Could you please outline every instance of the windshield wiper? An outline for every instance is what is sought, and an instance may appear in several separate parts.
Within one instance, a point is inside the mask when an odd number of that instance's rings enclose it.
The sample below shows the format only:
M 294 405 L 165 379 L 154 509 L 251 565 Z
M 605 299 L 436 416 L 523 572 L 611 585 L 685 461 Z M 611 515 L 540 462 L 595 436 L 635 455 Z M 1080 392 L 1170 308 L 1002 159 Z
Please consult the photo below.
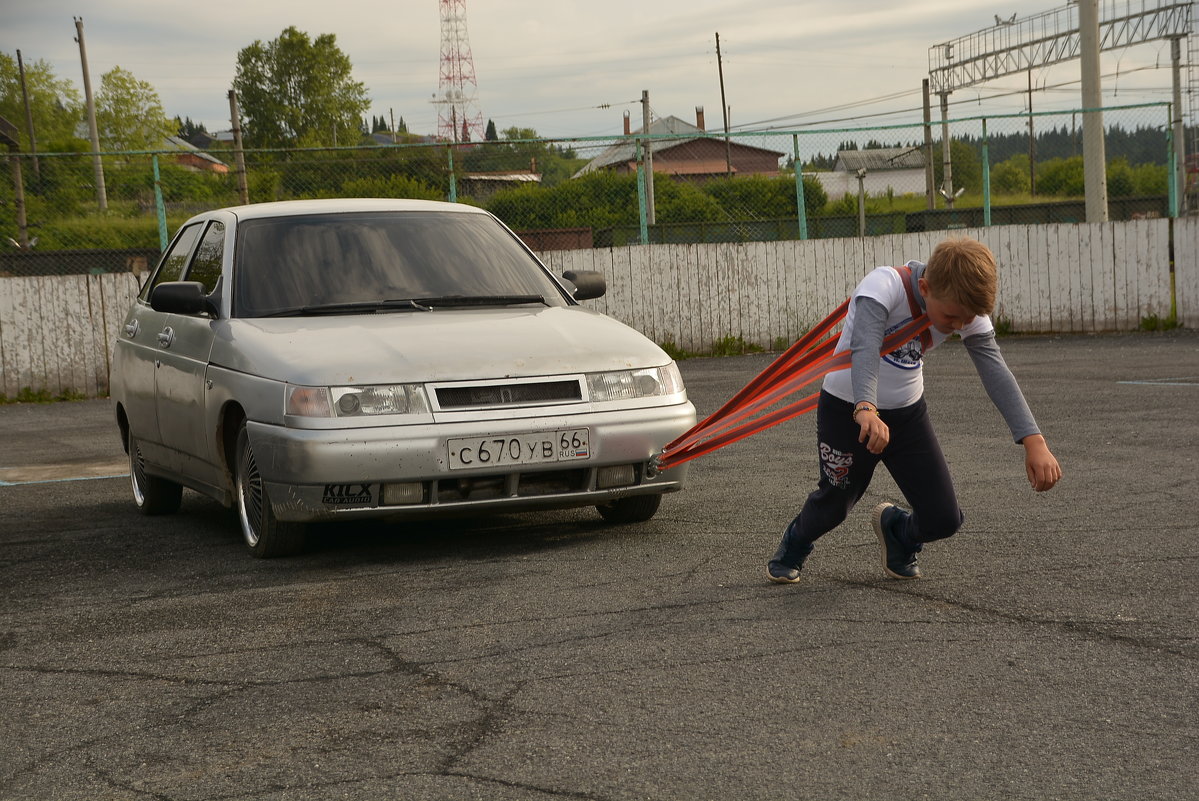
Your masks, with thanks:
M 483 295 L 475 296 L 449 295 L 451 296 L 430 297 L 415 299 L 418 303 L 428 307 L 501 306 L 536 303 L 547 305 L 543 295 Z
M 375 301 L 358 301 L 310 305 L 271 313 L 263 316 L 273 317 L 310 315 L 372 313 L 384 311 L 401 311 L 405 310 L 430 311 L 429 307 L 413 299 L 390 299 Z

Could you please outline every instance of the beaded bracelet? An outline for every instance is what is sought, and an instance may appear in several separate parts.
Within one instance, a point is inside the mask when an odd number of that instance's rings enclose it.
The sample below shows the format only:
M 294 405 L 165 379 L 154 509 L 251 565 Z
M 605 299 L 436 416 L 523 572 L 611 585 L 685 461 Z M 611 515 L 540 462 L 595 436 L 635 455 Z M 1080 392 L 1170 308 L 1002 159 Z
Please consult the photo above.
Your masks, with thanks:
M 868 405 L 863 404 L 854 409 L 851 418 L 853 422 L 857 422 L 857 417 L 860 412 L 867 411 L 875 413 L 877 415 L 879 414 L 878 409 Z

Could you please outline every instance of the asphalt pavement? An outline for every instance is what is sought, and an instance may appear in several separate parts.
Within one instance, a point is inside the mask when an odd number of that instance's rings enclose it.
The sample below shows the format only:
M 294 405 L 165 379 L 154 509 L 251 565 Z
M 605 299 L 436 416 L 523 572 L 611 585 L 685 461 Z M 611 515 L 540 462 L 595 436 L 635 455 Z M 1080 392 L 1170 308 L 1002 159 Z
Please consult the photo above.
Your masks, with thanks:
M 1066 473 L 1057 489 L 1037 495 L 1027 485 L 1021 453 L 983 392 L 961 344 L 950 343 L 929 355 L 926 395 L 967 516 L 963 531 L 920 555 L 925 578 L 902 583 L 883 576 L 868 513 L 879 499 L 900 500 L 884 471 L 846 523 L 820 542 L 797 586 L 766 583 L 763 566 L 816 478 L 814 420 L 806 416 L 699 459 L 684 492 L 668 497 L 652 522 L 609 527 L 591 509 L 422 523 L 321 527 L 309 553 L 265 562 L 246 555 L 231 512 L 189 491 L 178 515 L 146 519 L 135 512 L 108 400 L 0 407 L 0 799 L 1199 799 L 1196 545 L 1199 541 L 1199 332 L 1004 339 L 1001 345 Z M 683 361 L 684 378 L 701 415 L 711 412 L 771 360 L 772 355 Z

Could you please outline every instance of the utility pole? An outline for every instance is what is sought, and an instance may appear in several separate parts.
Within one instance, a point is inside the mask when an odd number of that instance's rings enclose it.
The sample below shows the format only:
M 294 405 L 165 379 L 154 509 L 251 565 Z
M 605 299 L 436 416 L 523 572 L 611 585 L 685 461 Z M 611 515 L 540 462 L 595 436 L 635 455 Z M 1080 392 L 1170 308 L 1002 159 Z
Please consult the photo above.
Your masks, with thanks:
M 107 211 L 107 201 L 102 160 L 100 153 L 94 100 L 90 80 L 83 29 L 83 19 L 76 17 L 74 20 L 77 33 L 76 40 L 79 45 L 82 65 L 82 69 L 90 137 L 93 154 L 93 165 L 99 211 Z
M 235 90 L 229 90 L 227 95 L 229 100 L 231 118 L 238 189 L 240 202 L 244 205 L 249 203 L 247 177 L 245 164 L 239 107 Z
M 18 245 L 20 249 L 24 251 L 30 248 L 26 215 L 24 193 L 19 154 L 20 145 L 16 126 L 0 116 L 0 145 L 6 145 L 10 151 L 8 159 L 11 167 L 14 189 L 14 208 L 17 226 Z
M 643 156 L 645 171 L 647 218 L 647 224 L 653 226 L 656 222 L 656 217 L 654 197 L 654 179 L 652 149 L 652 140 L 648 138 L 650 134 L 650 116 L 651 118 L 648 90 L 643 90 L 642 96 L 643 116 L 643 127 L 642 131 L 645 136 L 644 152 Z
M 1178 199 L 1178 213 L 1186 212 L 1187 197 L 1186 190 L 1186 152 L 1181 100 L 1181 37 L 1171 38 L 1172 80 L 1172 126 L 1177 175 L 1176 188 Z M 1191 65 L 1191 69 L 1199 69 L 1199 65 Z
M 931 120 L 930 89 L 928 78 L 922 80 L 924 145 L 925 176 L 926 190 L 926 204 L 928 210 L 935 210 L 935 175 L 933 161 L 933 152 Z
M 16 50 L 22 95 L 26 120 L 26 127 L 30 142 L 30 151 L 32 159 L 32 165 L 35 177 L 40 178 L 40 171 L 38 158 L 35 132 L 27 88 L 22 56 L 20 49 Z
M 948 122 L 948 92 L 939 93 L 941 110 L 943 178 L 941 192 L 949 209 L 953 209 L 955 198 L 952 182 L 952 168 L 951 145 Z
M 732 178 L 731 153 L 731 145 L 729 137 L 729 108 L 726 101 L 723 76 L 722 59 L 720 45 L 719 32 L 715 34 L 717 56 L 718 60 L 718 71 L 720 87 L 722 110 L 726 149 L 726 175 Z
M 1030 189 L 1030 195 L 1035 196 L 1036 192 L 1036 181 L 1035 177 L 1036 173 L 1036 149 L 1032 100 L 1032 73 L 1031 68 L 1028 71 L 1028 102 L 1029 110 L 1028 127 L 1029 131 Z
M 1100 52 L 1098 0 L 1079 0 L 1078 7 L 1082 94 L 1084 112 L 1083 127 L 1084 179 L 1086 202 L 1086 222 L 1091 223 L 1106 222 L 1108 218 L 1105 145 L 1103 128 L 1102 93 L 1100 74 Z

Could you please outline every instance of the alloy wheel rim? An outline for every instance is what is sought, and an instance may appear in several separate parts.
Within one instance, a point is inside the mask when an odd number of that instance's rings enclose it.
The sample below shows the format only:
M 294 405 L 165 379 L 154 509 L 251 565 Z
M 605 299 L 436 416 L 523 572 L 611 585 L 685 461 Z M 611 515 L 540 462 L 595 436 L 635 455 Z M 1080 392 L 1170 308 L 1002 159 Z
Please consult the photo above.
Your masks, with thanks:
M 145 483 L 144 459 L 136 442 L 131 440 L 129 448 L 131 485 L 136 505 L 141 508 L 145 502 L 144 481 Z
M 262 481 L 252 452 L 247 445 L 242 457 L 241 468 L 238 473 L 239 516 L 244 536 L 250 547 L 255 547 L 260 539 L 259 531 L 262 519 L 263 500 Z

